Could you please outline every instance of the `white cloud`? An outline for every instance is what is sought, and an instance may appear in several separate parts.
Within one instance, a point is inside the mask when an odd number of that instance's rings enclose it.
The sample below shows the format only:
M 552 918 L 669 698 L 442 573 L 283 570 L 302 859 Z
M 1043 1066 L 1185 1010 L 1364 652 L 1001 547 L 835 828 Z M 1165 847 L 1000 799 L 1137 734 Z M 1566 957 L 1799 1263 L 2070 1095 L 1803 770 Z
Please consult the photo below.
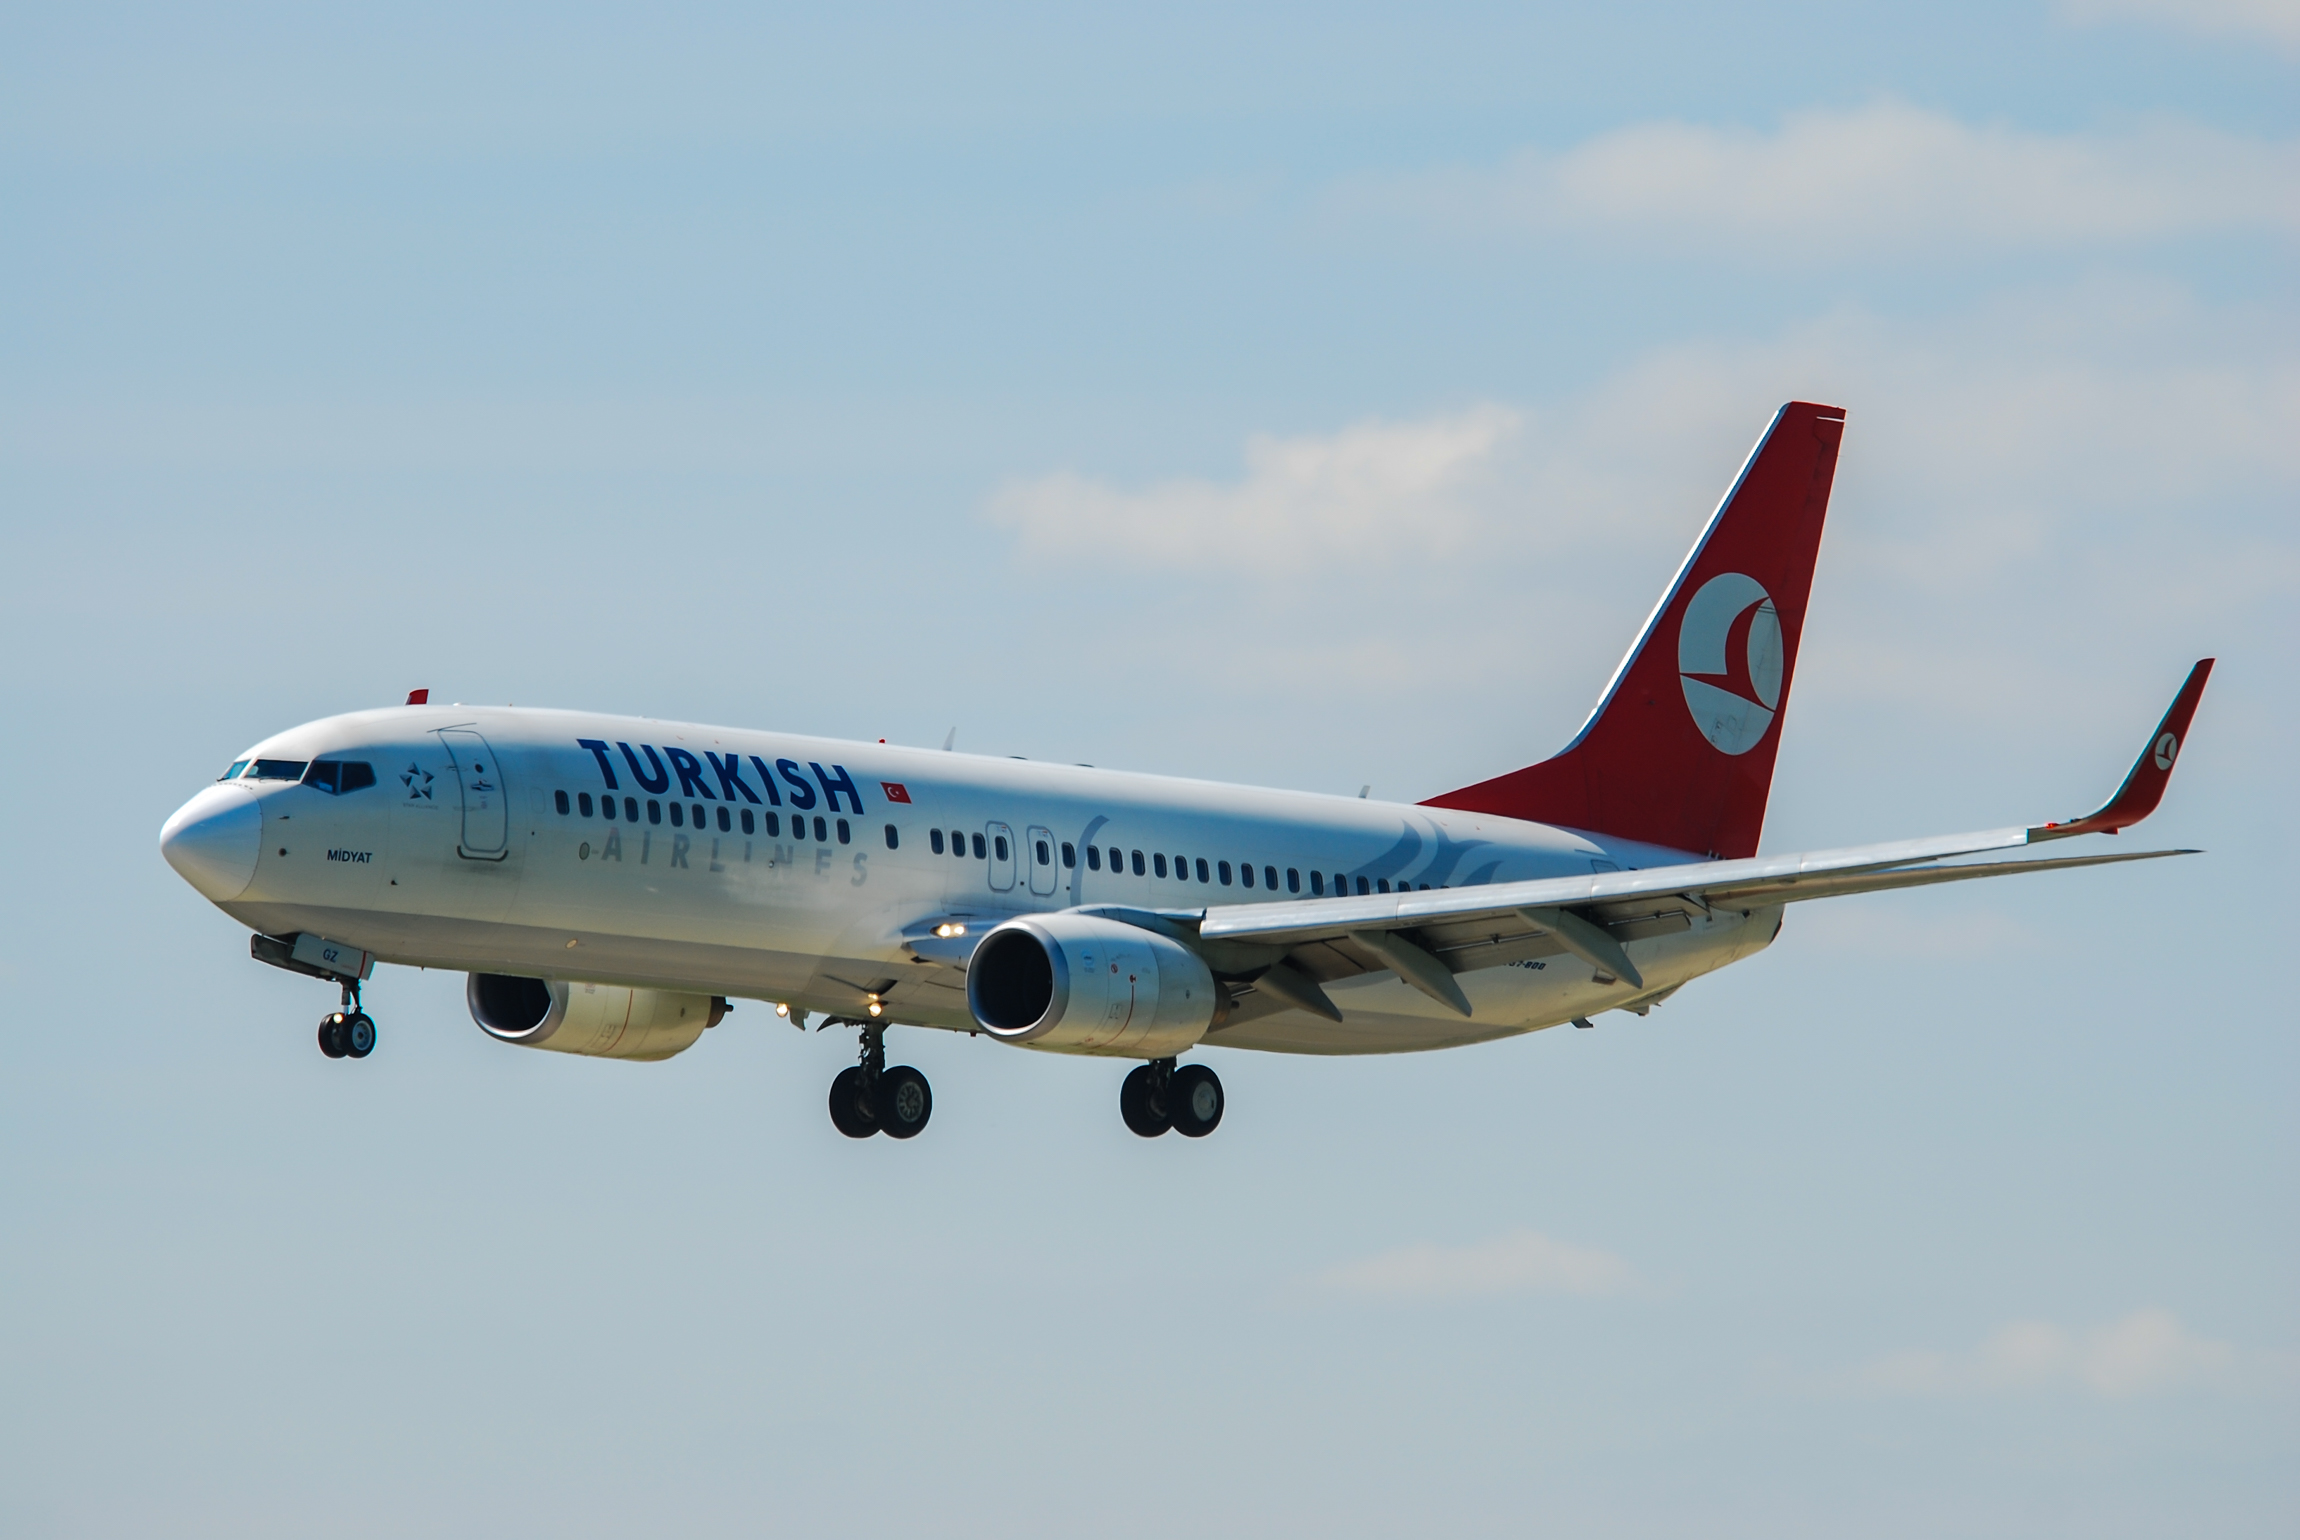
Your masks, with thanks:
M 1851 111 L 1816 110 L 1790 115 L 1772 132 L 1665 121 L 1623 127 L 1560 152 L 1526 150 L 1499 167 L 1445 170 L 1351 187 L 1340 200 L 1460 229 L 1510 228 L 1547 237 L 1576 233 L 1679 245 L 1697 263 L 1725 248 L 1787 266 L 1857 255 L 1954 254 L 2253 230 L 2300 234 L 2300 147 L 2161 118 L 2111 132 L 2044 135 L 2001 124 L 1975 124 L 1888 99 Z
M 1908 321 L 1839 309 L 1764 340 L 1660 348 L 1572 397 L 1249 440 L 1237 475 L 1132 485 L 1072 473 L 1010 481 L 988 506 L 1030 559 L 1068 571 L 1120 573 L 1145 562 L 1186 575 L 1187 582 L 1135 584 L 1154 600 L 1164 658 L 1195 676 L 1340 703 L 1373 686 L 1438 682 L 1454 702 L 1539 702 L 1526 749 L 1563 741 L 1776 403 L 1796 395 L 1836 402 L 1851 412 L 1816 605 L 1826 643 L 1808 653 L 1798 686 L 1972 725 L 1988 717 L 2042 731 L 2039 710 L 2098 722 L 2134 658 L 2161 670 L 2167 648 L 2233 646 L 2236 626 L 2300 599 L 2300 551 L 2281 512 L 2300 488 L 2300 366 L 2277 315 L 2208 308 L 2170 284 L 2120 279 L 2003 297 L 1962 316 Z M 2033 678 L 2003 666 L 2021 650 L 2061 669 L 2043 706 Z
M 2265 39 L 2288 48 L 2300 48 L 2300 0 L 2064 0 L 2061 12 L 2071 20 L 2082 22 L 2129 20 L 2155 23 L 2172 29 L 2207 36 Z
M 1245 444 L 1245 474 L 1233 483 L 1181 478 L 1132 491 L 1069 472 L 1008 483 L 990 498 L 991 517 L 1039 550 L 1115 549 L 1175 567 L 1217 561 L 1251 568 L 1270 563 L 1323 567 L 1352 560 L 1387 559 L 1409 546 L 1440 555 L 1452 555 L 1478 524 L 1477 497 L 1522 423 L 1517 412 L 1483 404 L 1461 413 L 1410 422 L 1365 421 L 1328 435 L 1254 436 Z
M 1639 1277 L 1627 1262 L 1612 1252 L 1565 1243 L 1530 1230 L 1519 1230 L 1480 1243 L 1452 1247 L 1421 1243 L 1392 1250 L 1332 1269 L 1318 1279 L 1322 1285 L 1354 1294 L 1397 1299 L 1442 1300 L 1526 1293 L 1558 1293 L 1592 1297 L 1620 1294 L 1639 1287 Z
M 1880 1392 L 1921 1395 L 1975 1395 L 2075 1388 L 2117 1400 L 2228 1381 L 2232 1373 L 2234 1354 L 2227 1344 L 2194 1335 L 2169 1311 L 2148 1308 L 2089 1332 L 2074 1332 L 2044 1321 L 2008 1324 L 1970 1352 L 1912 1352 L 1894 1355 L 1867 1366 L 1858 1377 L 1864 1387 Z

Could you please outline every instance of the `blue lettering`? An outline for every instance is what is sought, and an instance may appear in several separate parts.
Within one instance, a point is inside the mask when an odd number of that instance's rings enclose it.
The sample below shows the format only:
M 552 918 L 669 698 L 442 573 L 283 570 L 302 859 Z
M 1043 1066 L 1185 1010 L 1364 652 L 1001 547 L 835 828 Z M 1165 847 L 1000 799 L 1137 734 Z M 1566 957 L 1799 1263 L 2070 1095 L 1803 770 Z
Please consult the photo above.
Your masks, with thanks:
M 628 742 L 620 742 L 619 747 L 637 782 L 644 789 L 657 794 L 665 791 L 669 784 L 669 775 L 663 768 L 656 750 L 652 745 L 642 744 L 654 773 L 652 777 L 642 769 Z
M 702 781 L 702 767 L 692 754 L 678 747 L 669 747 L 665 753 L 678 775 L 681 785 L 681 795 L 692 798 L 699 796 L 706 799 L 716 800 L 715 796 Z
M 839 807 L 838 797 L 842 789 L 853 804 L 852 811 L 858 816 L 863 811 L 858 792 L 844 766 L 834 764 L 833 768 L 837 773 L 835 778 L 826 775 L 820 763 L 809 762 L 817 781 L 822 785 L 829 811 L 836 813 Z
M 740 755 L 733 753 L 726 755 L 722 764 L 720 755 L 705 750 L 704 758 L 717 777 L 725 800 L 732 802 L 738 792 L 750 803 L 757 804 L 760 800 L 740 775 Z
M 607 790 L 619 789 L 608 752 L 608 746 L 604 741 L 588 739 L 577 739 L 578 745 L 590 751 L 596 759 L 603 776 Z
M 779 807 L 783 805 L 773 774 L 759 756 L 753 755 L 749 759 L 761 778 L 769 805 Z
M 786 758 L 775 761 L 778 771 L 791 789 L 791 806 L 800 809 L 811 809 L 816 805 L 818 798 L 814 787 L 810 786 L 799 772 L 799 767 L 795 761 Z

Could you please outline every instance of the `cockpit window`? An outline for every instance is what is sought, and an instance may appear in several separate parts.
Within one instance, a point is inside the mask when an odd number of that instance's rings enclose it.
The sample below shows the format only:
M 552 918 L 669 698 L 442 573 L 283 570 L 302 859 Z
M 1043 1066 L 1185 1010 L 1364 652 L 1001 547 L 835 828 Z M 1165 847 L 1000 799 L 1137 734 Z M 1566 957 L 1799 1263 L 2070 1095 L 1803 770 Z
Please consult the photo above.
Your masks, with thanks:
M 219 780 L 229 780 L 239 777 L 251 761 L 244 760 L 235 760 Z
M 304 783 L 333 794 L 347 793 L 373 786 L 377 782 L 370 762 L 320 760 L 311 762 L 302 778 Z
M 307 767 L 307 761 L 257 759 L 247 769 L 245 778 L 296 781 L 302 779 Z

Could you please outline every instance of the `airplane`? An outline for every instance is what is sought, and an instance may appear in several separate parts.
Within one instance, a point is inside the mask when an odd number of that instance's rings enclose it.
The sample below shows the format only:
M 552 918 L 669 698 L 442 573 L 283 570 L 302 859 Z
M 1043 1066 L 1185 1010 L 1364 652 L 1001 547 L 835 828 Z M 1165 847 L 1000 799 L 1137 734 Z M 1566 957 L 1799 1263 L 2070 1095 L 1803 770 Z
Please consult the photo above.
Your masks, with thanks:
M 745 999 L 794 1024 L 858 1028 L 858 1061 L 833 1080 L 828 1111 L 840 1134 L 913 1138 L 931 1118 L 931 1087 L 914 1067 L 886 1063 L 887 1026 L 945 1029 L 1044 1051 L 1135 1061 L 1119 1086 L 1121 1119 L 1138 1136 L 1211 1134 L 1226 1110 L 1220 1078 L 1194 1049 L 1371 1055 L 1455 1047 L 1658 1006 L 1692 980 L 1770 946 L 1791 903 L 1948 882 L 2197 853 L 2153 849 L 2046 858 L 2005 853 L 2134 825 L 2159 805 L 2213 663 L 2199 661 L 2109 802 L 2078 819 L 1847 848 L 1762 856 L 1758 845 L 1846 415 L 1840 408 L 1794 401 L 1776 411 L 1576 736 L 1554 757 L 1412 805 L 744 729 L 546 709 L 407 703 L 311 721 L 256 743 L 165 822 L 161 853 L 192 887 L 248 930 L 254 959 L 339 986 L 317 1038 L 329 1058 L 365 1059 L 377 1041 L 360 992 L 378 962 L 463 972 L 474 1022 L 505 1044 L 610 1059 L 657 1062 L 687 1050 Z

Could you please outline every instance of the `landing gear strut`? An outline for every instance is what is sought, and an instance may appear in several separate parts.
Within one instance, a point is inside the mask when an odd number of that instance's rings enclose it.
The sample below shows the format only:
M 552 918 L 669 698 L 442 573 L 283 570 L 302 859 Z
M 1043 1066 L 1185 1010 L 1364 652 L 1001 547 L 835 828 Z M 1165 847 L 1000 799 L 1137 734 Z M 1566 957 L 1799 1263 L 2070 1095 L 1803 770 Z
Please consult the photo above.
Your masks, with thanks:
M 1226 1103 L 1222 1087 L 1214 1071 L 1202 1064 L 1178 1066 L 1172 1057 L 1142 1064 L 1127 1074 L 1121 1086 L 1120 1110 L 1127 1127 L 1140 1137 L 1157 1137 L 1171 1129 L 1187 1137 L 1199 1138 L 1211 1133 L 1221 1120 Z
M 925 1076 L 913 1067 L 885 1065 L 884 1026 L 873 1021 L 862 1025 L 859 1063 L 840 1072 L 833 1080 L 829 1098 L 830 1119 L 841 1134 L 860 1140 L 881 1132 L 898 1139 L 912 1138 L 924 1129 L 932 1113 L 932 1094 Z
M 318 1030 L 318 1045 L 326 1057 L 364 1059 L 374 1050 L 377 1036 L 375 1022 L 360 1008 L 359 983 L 356 979 L 342 980 L 342 1003 L 340 1009 L 322 1018 Z

